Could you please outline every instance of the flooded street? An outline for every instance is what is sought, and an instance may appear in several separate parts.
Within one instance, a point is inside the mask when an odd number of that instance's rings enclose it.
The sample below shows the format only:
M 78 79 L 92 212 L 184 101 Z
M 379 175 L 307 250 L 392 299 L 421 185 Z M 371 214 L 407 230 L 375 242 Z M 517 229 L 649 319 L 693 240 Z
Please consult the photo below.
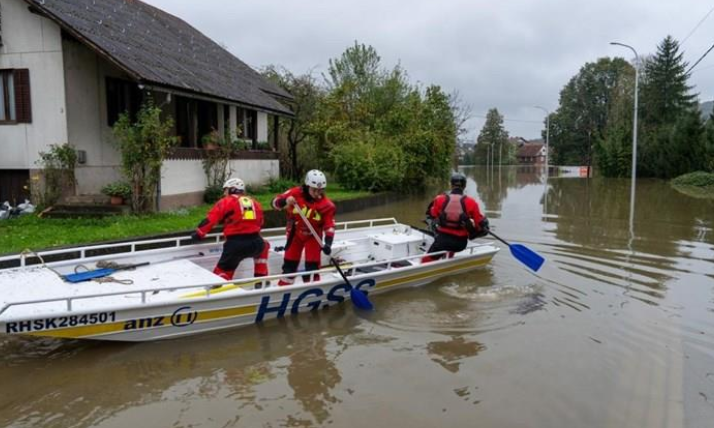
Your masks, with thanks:
M 485 269 L 440 280 L 424 287 L 397 291 L 374 297 L 375 313 L 356 313 L 350 304 L 221 333 L 151 343 L 129 344 L 7 338 L 0 341 L 0 427 L 307 427 L 311 426 L 408 427 L 710 427 L 714 418 L 714 201 L 690 198 L 671 189 L 664 181 L 639 180 L 632 223 L 629 179 L 549 178 L 540 169 L 507 167 L 490 172 L 483 168 L 464 169 L 470 179 L 466 192 L 477 198 L 499 236 L 530 247 L 548 260 L 535 275 L 503 249 Z M 420 227 L 430 196 L 412 198 L 337 217 L 341 220 L 391 217 Z

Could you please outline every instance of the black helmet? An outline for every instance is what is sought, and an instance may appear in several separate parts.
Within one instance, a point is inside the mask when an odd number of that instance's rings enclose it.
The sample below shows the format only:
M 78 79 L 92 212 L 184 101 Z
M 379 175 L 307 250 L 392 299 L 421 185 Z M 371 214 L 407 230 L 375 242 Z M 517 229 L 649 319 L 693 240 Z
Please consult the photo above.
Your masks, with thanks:
M 461 173 L 455 173 L 451 175 L 450 184 L 451 182 L 452 187 L 458 187 L 462 189 L 466 187 L 467 180 L 465 175 Z

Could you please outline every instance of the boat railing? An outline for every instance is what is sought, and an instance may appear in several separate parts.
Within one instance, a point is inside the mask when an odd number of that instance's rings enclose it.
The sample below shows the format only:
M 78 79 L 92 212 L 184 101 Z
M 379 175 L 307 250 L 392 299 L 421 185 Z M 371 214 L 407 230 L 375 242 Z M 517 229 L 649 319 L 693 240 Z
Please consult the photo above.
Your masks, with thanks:
M 187 236 L 132 241 L 58 249 L 54 250 L 36 251 L 26 250 L 18 254 L 0 257 L 0 270 L 3 266 L 14 267 L 22 267 L 60 261 L 80 260 L 103 255 L 128 255 L 145 251 L 160 249 L 168 249 L 186 247 L 192 242 L 191 237 Z M 362 228 L 371 228 L 377 226 L 385 226 L 399 224 L 395 218 L 379 218 L 381 219 L 358 220 L 337 223 L 335 227 L 337 231 L 344 231 Z M 207 235 L 201 244 L 220 243 L 223 239 L 222 232 L 216 232 Z M 262 229 L 261 233 L 267 234 L 284 232 L 284 227 Z
M 48 303 L 65 302 L 67 312 L 73 312 L 73 301 L 140 294 L 141 298 L 141 304 L 147 304 L 147 295 L 154 295 L 160 292 L 174 292 L 178 290 L 202 289 L 206 297 L 210 297 L 212 291 L 227 285 L 233 285 L 244 290 L 246 286 L 253 286 L 255 291 L 266 289 L 276 290 L 280 288 L 277 283 L 280 279 L 293 278 L 297 276 L 309 275 L 314 282 L 319 275 L 334 274 L 336 269 L 331 267 L 313 271 L 299 273 L 279 274 L 262 277 L 256 277 L 238 281 L 218 281 L 209 283 L 175 286 L 168 288 L 161 288 L 157 287 L 151 288 L 89 294 L 78 296 L 58 297 L 6 303 L 0 310 L 0 316 L 11 307 Z M 440 251 L 432 253 L 412 255 L 394 259 L 361 263 L 348 266 L 344 271 L 346 275 L 357 280 L 365 276 L 370 276 L 391 271 L 399 262 L 408 264 L 396 268 L 416 267 L 422 265 L 408 263 L 413 260 L 421 260 L 425 255 L 434 256 L 446 255 L 449 251 Z M 461 254 L 473 255 L 476 249 L 487 246 L 493 246 L 488 244 L 480 244 L 475 246 L 467 247 Z M 454 259 L 448 257 L 430 262 L 428 266 L 437 266 Z M 380 272 L 358 272 L 367 268 L 373 268 L 385 266 Z M 284 288 L 289 291 L 289 286 Z M 154 303 L 162 303 L 160 300 Z M 260 287 L 255 288 L 259 283 Z

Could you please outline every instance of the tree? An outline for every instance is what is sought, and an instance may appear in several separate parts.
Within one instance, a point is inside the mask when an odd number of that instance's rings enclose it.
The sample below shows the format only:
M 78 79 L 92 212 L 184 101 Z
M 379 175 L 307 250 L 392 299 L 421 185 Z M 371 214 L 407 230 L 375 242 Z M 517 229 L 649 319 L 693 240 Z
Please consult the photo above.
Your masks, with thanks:
M 640 157 L 638 175 L 667 178 L 702 168 L 705 162 L 702 136 L 703 130 L 700 117 L 696 109 L 695 94 L 690 93 L 692 87 L 687 84 L 689 76 L 686 71 L 687 65 L 679 51 L 679 43 L 668 35 L 658 46 L 657 53 L 645 62 L 642 90 L 642 133 Z
M 608 118 L 608 112 L 613 91 L 624 74 L 632 72 L 632 68 L 623 58 L 602 58 L 593 63 L 586 63 L 561 91 L 558 110 L 551 116 L 551 127 L 550 142 L 553 152 L 553 161 L 557 164 L 563 164 L 592 165 L 594 144 L 603 138 Z
M 703 167 L 705 171 L 714 172 L 714 111 L 709 117 L 705 125 L 704 130 L 702 137 L 704 147 L 705 155 L 705 159 Z
M 433 85 L 422 88 L 410 84 L 406 71 L 399 64 L 391 69 L 382 68 L 379 55 L 373 47 L 355 42 L 338 57 L 329 61 L 329 67 L 322 87 L 309 78 L 309 84 L 298 85 L 288 72 L 274 67 L 266 70 L 266 74 L 277 82 L 293 82 L 281 85 L 295 96 L 295 125 L 300 132 L 293 139 L 290 158 L 293 163 L 292 172 L 307 164 L 335 173 L 345 187 L 374 190 L 397 189 L 404 187 L 419 188 L 431 180 L 440 180 L 448 176 L 455 149 L 457 136 L 462 130 L 463 122 L 468 116 L 468 109 L 456 99 L 446 94 L 439 86 Z M 294 86 L 318 93 L 316 97 L 299 97 Z
M 602 138 L 596 143 L 596 159 L 599 171 L 602 175 L 610 177 L 625 177 L 630 175 L 631 167 L 633 107 L 634 103 L 634 86 L 635 72 L 634 67 L 630 67 L 619 75 L 619 79 L 611 93 L 607 122 Z
M 288 121 L 284 120 L 280 122 L 281 129 L 286 136 L 288 153 L 285 171 L 286 175 L 294 179 L 300 178 L 303 172 L 298 161 L 298 146 L 314 133 L 313 125 L 316 121 L 319 114 L 319 107 L 325 91 L 318 86 L 311 72 L 297 76 L 283 67 L 269 66 L 263 70 L 263 75 L 287 91 L 293 96 L 293 100 L 287 103 L 294 113 L 294 117 Z
M 481 130 L 477 140 L 475 151 L 475 155 L 477 159 L 477 163 L 484 164 L 492 162 L 486 158 L 492 153 L 493 162 L 501 164 L 503 162 L 504 146 L 506 146 L 505 150 L 506 156 L 505 160 L 508 160 L 510 150 L 508 140 L 508 134 L 503 125 L 503 117 L 495 107 L 488 111 L 484 125 Z
M 690 93 L 692 87 L 687 84 L 690 75 L 686 73 L 687 64 L 683 58 L 683 53 L 679 53 L 679 43 L 668 35 L 658 46 L 656 55 L 644 62 L 641 91 L 642 123 L 645 129 L 655 128 L 660 125 L 672 125 L 682 112 L 696 107 L 696 95 Z
M 380 67 L 380 58 L 375 49 L 371 46 L 360 44 L 355 41 L 354 45 L 346 49 L 339 58 L 329 60 L 327 81 L 328 89 L 333 97 L 339 100 L 339 110 L 334 111 L 349 122 L 364 122 L 370 115 L 369 108 L 359 108 L 369 102 L 374 93 L 375 88 L 383 81 L 384 75 Z

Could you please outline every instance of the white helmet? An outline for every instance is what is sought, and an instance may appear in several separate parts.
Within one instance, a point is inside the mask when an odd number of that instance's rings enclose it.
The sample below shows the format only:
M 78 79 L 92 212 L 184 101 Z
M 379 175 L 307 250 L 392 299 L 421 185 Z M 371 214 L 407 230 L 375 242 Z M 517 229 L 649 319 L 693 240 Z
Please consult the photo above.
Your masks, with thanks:
M 307 172 L 305 179 L 305 184 L 309 187 L 320 189 L 324 189 L 327 184 L 326 178 L 323 172 L 314 169 Z
M 239 178 L 229 178 L 223 185 L 223 189 L 234 189 L 238 191 L 243 192 L 245 191 L 245 185 L 243 181 Z

